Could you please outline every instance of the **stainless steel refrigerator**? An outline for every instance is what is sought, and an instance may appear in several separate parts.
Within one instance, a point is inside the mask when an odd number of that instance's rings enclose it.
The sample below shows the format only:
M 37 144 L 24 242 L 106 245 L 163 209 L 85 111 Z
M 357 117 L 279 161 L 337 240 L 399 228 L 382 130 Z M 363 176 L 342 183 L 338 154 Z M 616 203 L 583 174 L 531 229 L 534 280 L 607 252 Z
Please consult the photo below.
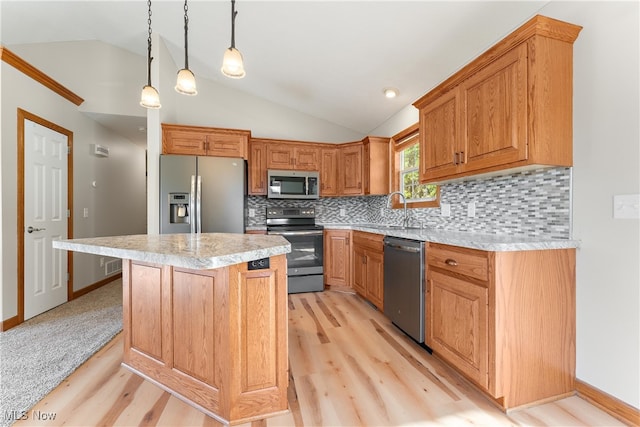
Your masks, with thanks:
M 160 155 L 160 234 L 173 233 L 221 232 L 236 233 L 245 233 L 246 179 L 246 163 L 244 159 L 238 158 L 206 157 L 179 155 Z

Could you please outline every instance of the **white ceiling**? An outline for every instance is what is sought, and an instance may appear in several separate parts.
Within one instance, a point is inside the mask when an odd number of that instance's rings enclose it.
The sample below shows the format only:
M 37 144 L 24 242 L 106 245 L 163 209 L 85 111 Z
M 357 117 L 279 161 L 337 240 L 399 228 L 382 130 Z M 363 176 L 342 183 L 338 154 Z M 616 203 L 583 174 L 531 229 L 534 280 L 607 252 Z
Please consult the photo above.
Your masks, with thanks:
M 238 81 L 221 76 L 220 67 L 223 53 L 230 43 L 230 1 L 190 0 L 189 5 L 189 65 L 198 78 L 206 78 L 331 122 L 365 135 L 420 97 L 458 69 L 539 11 L 548 1 L 298 1 L 236 0 L 236 46 L 244 55 L 247 77 Z M 81 40 L 101 40 L 146 57 L 147 23 L 147 1 L 11 1 L 1 0 L 1 43 L 6 46 L 29 43 Z M 177 0 L 154 0 L 153 5 L 152 27 L 165 41 L 176 64 L 182 69 L 184 62 L 184 2 Z M 399 89 L 400 96 L 391 100 L 384 98 L 382 89 L 389 86 Z

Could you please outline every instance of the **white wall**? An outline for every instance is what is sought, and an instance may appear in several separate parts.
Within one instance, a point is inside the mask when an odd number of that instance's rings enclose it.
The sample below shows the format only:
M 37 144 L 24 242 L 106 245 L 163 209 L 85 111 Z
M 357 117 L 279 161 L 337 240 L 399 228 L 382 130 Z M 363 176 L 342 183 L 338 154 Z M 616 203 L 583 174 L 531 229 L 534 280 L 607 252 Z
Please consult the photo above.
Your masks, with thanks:
M 582 241 L 577 254 L 577 378 L 612 395 L 633 406 L 640 407 L 640 236 L 639 220 L 612 219 L 612 197 L 617 194 L 640 194 L 639 63 L 639 2 L 550 2 L 539 14 L 573 23 L 584 27 L 574 45 L 574 106 L 573 237 Z M 375 130 L 373 134 L 392 135 L 416 122 L 419 116 L 412 106 L 408 106 Z
M 640 407 L 640 229 L 638 220 L 613 219 L 612 200 L 615 194 L 640 194 L 639 69 L 639 2 L 581 2 L 550 4 L 542 12 L 584 27 L 574 46 L 574 237 L 582 241 L 577 257 L 577 378 L 611 394 L 636 407 Z
M 74 236 L 81 237 L 116 234 L 144 233 L 146 212 L 144 201 L 144 150 L 119 137 L 78 111 L 77 107 L 2 61 L 0 86 L 2 90 L 1 108 L 0 153 L 1 164 L 0 195 L 2 206 L 2 238 L 0 245 L 3 256 L 0 286 L 2 295 L 1 319 L 5 320 L 17 315 L 17 272 L 16 235 L 17 213 L 16 205 L 17 195 L 16 175 L 17 145 L 17 107 L 21 108 L 67 129 L 74 133 Z M 99 267 L 97 257 L 81 257 L 74 255 L 74 289 L 79 289 L 104 278 L 104 272 Z M 112 155 L 107 159 L 99 159 L 89 154 L 89 146 L 93 143 L 108 146 Z M 83 210 L 86 206 L 89 210 L 89 218 L 83 218 Z M 90 184 L 94 179 L 98 185 L 95 189 Z
M 140 91 L 146 83 L 146 58 L 103 42 L 93 40 L 83 41 L 57 42 L 19 45 L 8 48 L 61 84 L 69 88 L 86 100 L 78 109 L 82 111 L 129 116 L 143 117 L 146 111 L 139 106 Z

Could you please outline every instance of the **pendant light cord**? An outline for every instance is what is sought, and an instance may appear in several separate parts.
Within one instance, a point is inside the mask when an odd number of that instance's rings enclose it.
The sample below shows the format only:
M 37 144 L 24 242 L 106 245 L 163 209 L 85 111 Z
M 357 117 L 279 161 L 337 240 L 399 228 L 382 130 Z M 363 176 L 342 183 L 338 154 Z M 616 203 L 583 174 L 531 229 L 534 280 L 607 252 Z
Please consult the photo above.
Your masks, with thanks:
M 231 48 L 235 48 L 235 20 L 237 13 L 237 11 L 235 11 L 235 0 L 231 0 L 232 7 L 231 26 L 232 30 L 231 35 Z
M 185 57 L 185 69 L 189 69 L 188 62 L 188 9 L 187 0 L 185 0 L 184 7 L 184 29 L 185 33 L 184 35 Z
M 151 56 L 152 46 L 152 41 L 151 34 L 152 36 L 151 18 L 152 14 L 151 5 L 151 0 L 148 0 L 148 86 L 151 86 L 151 63 L 153 59 Z

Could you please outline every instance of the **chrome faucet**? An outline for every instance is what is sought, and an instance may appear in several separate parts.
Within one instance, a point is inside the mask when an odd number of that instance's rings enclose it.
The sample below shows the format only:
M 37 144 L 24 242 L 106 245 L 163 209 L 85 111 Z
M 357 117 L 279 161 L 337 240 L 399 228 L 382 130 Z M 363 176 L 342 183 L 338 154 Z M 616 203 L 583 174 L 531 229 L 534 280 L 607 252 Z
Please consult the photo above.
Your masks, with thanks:
M 393 196 L 397 194 L 402 197 L 403 207 L 404 212 L 403 227 L 408 227 L 408 218 L 407 207 L 406 198 L 402 191 L 395 191 L 391 193 L 390 193 L 388 197 L 387 203 L 387 207 L 391 209 L 391 201 Z

